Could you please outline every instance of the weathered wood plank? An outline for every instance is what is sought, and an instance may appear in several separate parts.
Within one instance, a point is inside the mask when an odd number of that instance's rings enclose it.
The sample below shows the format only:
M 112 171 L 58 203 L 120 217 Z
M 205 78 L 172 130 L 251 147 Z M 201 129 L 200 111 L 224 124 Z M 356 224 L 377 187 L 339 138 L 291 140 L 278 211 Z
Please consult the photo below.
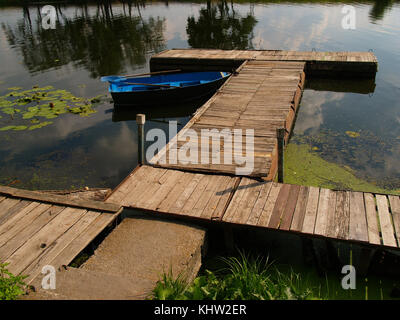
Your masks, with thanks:
M 392 224 L 391 217 L 388 206 L 388 200 L 386 196 L 377 194 L 376 197 L 380 227 L 382 235 L 383 243 L 386 246 L 397 247 L 396 240 L 394 236 L 394 229 Z
M 394 227 L 395 229 L 398 246 L 400 246 L 400 199 L 398 196 L 394 196 L 390 195 L 389 198 L 392 215 Z
M 274 182 L 273 181 L 269 195 L 264 206 L 258 222 L 257 225 L 265 227 L 269 226 L 269 224 L 275 205 L 277 199 L 282 185 Z
M 300 190 L 300 186 L 296 185 L 291 185 L 290 187 L 290 191 L 287 203 L 283 212 L 279 228 L 283 230 L 289 230 L 292 222 L 292 220 L 296 207 Z
M 314 231 L 314 234 L 319 235 L 327 236 L 329 225 L 330 217 L 335 214 L 336 194 L 334 191 L 327 189 L 321 188 L 320 193 L 318 207 L 317 214 Z
M 27 206 L 31 203 L 33 202 L 29 201 L 27 201 L 23 200 L 19 202 L 7 209 L 0 209 L 2 211 L 0 214 L 0 225 L 4 222 L 6 221 L 15 214 L 16 214 L 21 210 Z
M 234 216 L 232 220 L 233 223 L 245 224 L 249 218 L 257 199 L 264 184 L 265 183 L 255 181 L 253 180 L 246 190 L 246 194 L 242 199 Z
M 263 209 L 269 196 L 270 191 L 272 186 L 272 182 L 263 182 L 262 187 L 257 198 L 252 211 L 248 219 L 247 224 L 250 225 L 257 225 L 263 211 Z
M 290 228 L 291 231 L 296 231 L 298 232 L 302 230 L 304 218 L 305 217 L 309 188 L 305 186 L 301 186 L 300 189 L 298 199 Z
M 112 203 L 105 203 L 97 201 L 72 199 L 59 195 L 53 194 L 49 195 L 42 193 L 31 191 L 18 189 L 4 186 L 0 186 L 0 193 L 6 195 L 19 198 L 50 203 L 60 205 L 75 207 L 87 208 L 91 209 L 104 211 L 109 212 L 116 212 L 120 210 L 120 206 Z
M 49 264 L 53 266 L 57 269 L 63 265 L 68 265 L 88 244 L 102 231 L 111 223 L 112 223 L 118 215 L 106 213 L 103 213 L 95 219 L 88 227 L 65 248 L 63 249 L 61 253 L 56 256 Z M 34 279 L 32 279 L 31 284 L 32 282 Z
M 6 216 L 8 211 L 18 204 L 21 200 L 20 199 L 8 198 L 6 199 L 4 199 L 0 204 L 0 220 L 1 222 L 2 218 Z
M 9 226 L 1 231 L 5 233 L 0 234 L 0 259 L 5 260 L 19 248 L 24 244 L 37 232 L 50 221 L 57 216 L 57 214 L 65 207 L 56 207 L 49 204 L 40 204 L 18 221 L 17 225 Z
M 69 229 L 64 233 L 59 236 L 55 242 L 50 246 L 46 247 L 42 254 L 37 258 L 21 272 L 29 277 L 24 282 L 30 283 L 34 278 L 40 274 L 43 267 L 50 264 L 52 260 L 56 258 L 60 254 L 62 254 L 63 250 L 74 240 L 80 236 L 85 230 L 101 213 L 97 211 L 88 211 Z
M 377 245 L 381 244 L 381 241 L 379 233 L 379 228 L 378 215 L 376 209 L 375 199 L 373 194 L 369 193 L 364 193 L 364 197 L 367 219 L 368 230 L 368 234 L 369 242 Z
M 355 240 L 364 242 L 368 242 L 368 231 L 366 219 L 366 215 L 363 194 L 360 192 L 350 192 L 350 214 L 349 237 L 350 240 Z
M 273 210 L 272 213 L 268 226 L 270 228 L 279 228 L 280 223 L 281 221 L 281 217 L 287 204 L 290 193 L 290 185 L 284 184 L 283 184 L 281 188 Z
M 305 215 L 303 223 L 302 232 L 305 233 L 313 234 L 314 230 L 317 213 L 319 198 L 320 189 L 316 187 L 310 187 L 309 190 L 306 209 Z
M 19 274 L 37 258 L 42 254 L 46 247 L 51 246 L 56 239 L 76 223 L 87 211 L 86 209 L 70 208 L 65 208 L 50 221 L 46 224 L 27 241 L 7 258 L 6 262 L 10 263 L 9 267 L 9 271 L 15 274 Z

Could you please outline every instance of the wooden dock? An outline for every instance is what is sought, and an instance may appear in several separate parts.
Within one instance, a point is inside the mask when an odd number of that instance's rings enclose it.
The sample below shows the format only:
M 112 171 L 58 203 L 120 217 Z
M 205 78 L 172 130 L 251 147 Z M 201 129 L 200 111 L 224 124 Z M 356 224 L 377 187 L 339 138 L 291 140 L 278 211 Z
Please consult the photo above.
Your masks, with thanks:
M 276 129 L 284 129 L 286 142 L 290 134 L 305 84 L 305 77 L 374 78 L 377 70 L 377 59 L 372 53 L 338 52 L 334 53 L 314 52 L 270 51 L 204 50 L 181 49 L 164 51 L 151 58 L 151 70 L 224 70 L 235 72 L 210 100 L 204 104 L 182 130 L 151 160 L 152 166 L 140 166 L 121 182 L 105 202 L 81 200 L 0 186 L 0 261 L 9 263 L 8 269 L 15 274 L 29 274 L 28 284 L 39 275 L 44 265 L 51 265 L 56 268 L 68 264 L 102 231 L 121 213 L 121 206 L 134 208 L 157 214 L 227 224 L 291 232 L 307 236 L 341 240 L 396 249 L 400 246 L 400 197 L 358 192 L 336 191 L 319 188 L 281 184 L 272 181 L 276 175 L 278 159 Z M 194 158 L 185 163 L 179 161 L 179 152 L 192 144 L 197 145 L 201 142 L 199 135 L 204 129 L 210 132 L 205 162 L 203 150 Z M 237 163 L 225 163 L 223 156 L 231 151 L 236 154 L 251 156 L 254 160 L 254 170 L 249 174 L 237 174 Z M 225 130 L 230 131 L 241 128 L 242 142 L 231 142 L 220 135 Z M 247 151 L 246 130 L 254 130 L 254 150 Z M 218 146 L 219 152 L 213 152 L 213 146 Z
M 348 78 L 374 78 L 378 68 L 378 63 L 375 55 L 371 52 L 325 52 L 309 51 L 305 52 L 280 50 L 228 50 L 206 49 L 171 49 L 159 53 L 153 56 L 150 61 L 150 65 L 151 71 L 180 69 L 188 71 L 197 70 L 211 70 L 230 71 L 237 68 L 245 61 L 271 61 L 302 62 L 306 63 L 305 70 L 307 77 Z
M 358 192 L 336 191 L 320 188 L 273 183 L 277 170 L 277 148 L 276 129 L 284 127 L 286 142 L 290 134 L 306 79 L 331 78 L 362 78 L 373 89 L 378 63 L 372 52 L 297 52 L 276 50 L 262 51 L 175 49 L 165 51 L 153 56 L 151 62 L 151 71 L 176 69 L 187 70 L 218 70 L 233 71 L 234 75 L 225 83 L 211 99 L 198 110 L 187 124 L 150 162 L 150 166 L 138 167 L 114 190 L 107 201 L 157 214 L 218 223 L 290 232 L 309 237 L 319 237 L 398 249 L 400 244 L 400 197 Z M 218 156 L 210 151 L 211 142 L 207 141 L 211 157 L 209 164 L 201 163 L 198 155 L 193 162 L 179 163 L 176 154 L 189 143 L 198 144 L 200 129 L 232 130 L 237 129 L 254 129 L 254 172 L 248 175 L 239 175 L 234 171 L 235 165 L 215 163 L 211 160 Z M 221 149 L 219 157 L 223 157 L 227 145 L 218 132 L 210 140 L 218 142 Z
M 122 210 L 121 206 L 110 203 L 95 201 L 73 199 L 58 195 L 49 195 L 41 193 L 0 186 L 0 262 L 9 263 L 8 270 L 14 274 L 20 274 L 29 275 L 25 281 L 29 284 L 39 275 L 45 265 L 53 265 L 56 269 L 63 265 L 67 265 L 102 231 L 117 217 Z
M 143 210 L 157 214 L 191 219 L 290 232 L 306 236 L 354 242 L 374 246 L 381 246 L 393 249 L 400 249 L 400 200 L 398 196 L 346 191 L 335 191 L 322 188 L 293 185 L 258 180 L 251 178 L 222 175 L 197 173 L 146 166 L 140 166 L 120 185 L 107 200 L 124 206 Z
M 304 62 L 286 62 L 246 61 L 237 70 L 238 74 L 231 77 L 206 104 L 202 106 L 187 124 L 151 162 L 157 166 L 211 172 L 236 174 L 237 163 L 230 157 L 232 163 L 228 164 L 224 159 L 226 152 L 236 153 L 254 158 L 254 168 L 250 175 L 254 176 L 265 177 L 270 180 L 275 176 L 277 167 L 277 148 L 276 129 L 285 127 L 287 141 L 301 97 L 305 81 Z M 188 147 L 188 143 L 202 147 L 196 155 L 191 157 L 190 162 L 184 164 L 177 156 L 182 148 Z M 233 129 L 241 129 L 241 143 L 224 138 L 222 132 L 227 129 L 233 135 Z M 250 150 L 251 154 L 246 154 L 246 130 L 254 130 L 254 150 Z M 210 136 L 205 140 L 201 140 L 201 133 L 205 130 L 210 130 Z M 213 149 L 217 143 L 220 150 L 219 158 L 213 158 L 216 154 Z M 211 130 L 217 130 L 213 134 Z

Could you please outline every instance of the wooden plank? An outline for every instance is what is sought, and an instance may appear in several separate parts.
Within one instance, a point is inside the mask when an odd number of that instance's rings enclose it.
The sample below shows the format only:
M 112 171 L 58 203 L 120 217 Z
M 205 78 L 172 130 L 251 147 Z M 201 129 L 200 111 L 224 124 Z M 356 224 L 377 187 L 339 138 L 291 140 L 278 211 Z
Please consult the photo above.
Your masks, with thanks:
M 257 225 L 262 214 L 263 210 L 264 207 L 269 196 L 271 188 L 272 188 L 272 182 L 263 182 L 263 184 L 255 203 L 251 213 L 246 224 L 251 225 Z
M 166 174 L 168 170 L 164 169 L 156 168 L 150 168 L 146 173 L 144 179 L 140 179 L 140 183 L 136 184 L 134 188 L 130 188 L 125 197 L 123 197 L 121 204 L 127 206 L 140 207 L 145 204 L 148 199 L 153 197 L 154 192 L 160 185 L 160 179 Z
M 259 196 L 261 190 L 264 185 L 264 183 L 253 180 L 249 180 L 251 181 L 246 190 L 245 194 L 240 203 L 231 221 L 234 223 L 242 224 L 246 223 L 255 205 L 256 201 Z
M 6 217 L 8 210 L 12 209 L 15 206 L 21 201 L 20 199 L 8 198 L 7 198 L 0 203 L 0 222 L 4 216 L 5 217 Z
M 200 217 L 201 215 L 208 203 L 215 193 L 217 188 L 218 188 L 220 181 L 223 180 L 224 176 L 218 175 L 210 175 L 208 178 L 209 182 L 208 182 L 206 187 L 193 207 L 190 212 L 190 215 L 196 217 Z
M 381 241 L 379 233 L 379 227 L 378 216 L 376 208 L 375 199 L 373 194 L 369 193 L 364 193 L 364 197 L 366 212 L 367 219 L 368 233 L 369 242 L 373 244 L 380 245 Z
M 37 232 L 25 243 L 14 252 L 11 256 L 7 258 L 6 262 L 10 263 L 8 267 L 9 271 L 15 274 L 19 274 L 37 258 L 42 254 L 46 247 L 51 246 L 55 240 L 59 237 L 75 224 L 87 211 L 86 209 L 70 208 L 65 208 Z
M 159 204 L 170 192 L 173 186 L 177 184 L 179 180 L 184 174 L 182 171 L 179 171 L 169 170 L 168 175 L 164 175 L 163 178 L 166 177 L 161 182 L 161 178 L 159 187 L 155 190 L 149 192 L 155 192 L 148 197 L 149 201 L 146 202 L 144 206 L 145 207 L 151 210 L 157 210 Z
M 189 172 L 185 172 L 180 178 L 178 182 L 171 188 L 171 192 L 160 202 L 156 209 L 157 211 L 164 212 L 169 212 L 169 210 L 175 203 L 184 190 L 192 180 L 194 174 Z
M 182 213 L 190 215 L 190 213 L 193 208 L 194 207 L 204 191 L 207 187 L 207 186 L 212 180 L 210 179 L 211 175 L 203 175 L 199 182 L 196 186 L 193 192 L 189 197 L 182 209 Z
M 135 188 L 145 178 L 147 173 L 152 167 L 144 165 L 143 166 L 137 167 L 115 188 L 105 201 L 113 203 L 122 203 L 123 199 L 129 194 L 131 190 Z
M 326 236 L 328 237 L 342 239 L 347 239 L 349 230 L 350 209 L 349 204 L 349 192 L 343 191 L 336 191 L 336 204 L 330 204 L 334 210 L 329 212 L 328 225 L 326 231 Z
M 289 230 L 292 222 L 292 220 L 296 207 L 300 190 L 300 186 L 296 185 L 291 185 L 290 187 L 290 191 L 288 200 L 284 211 L 282 215 L 282 217 L 279 228 L 283 230 Z
M 309 190 L 306 209 L 305 215 L 303 223 L 302 232 L 305 233 L 313 234 L 314 230 L 317 213 L 319 198 L 320 189 L 316 187 L 310 187 Z
M 24 227 L 27 225 L 25 222 L 19 223 L 19 219 L 20 220 L 24 218 L 26 219 L 27 215 L 35 208 L 41 204 L 38 202 L 32 202 L 32 203 L 5 221 L 4 222 L 4 223 L 0 225 L 0 247 L 2 243 L 1 240 L 1 236 L 8 231 L 18 225 Z M 3 241 L 7 241 L 7 240 L 3 238 Z M 29 215 L 29 219 L 31 216 L 33 215 Z
M 20 219 L 15 227 L 0 236 L 0 257 L 2 260 L 6 260 L 23 246 L 30 241 L 31 238 L 35 236 L 38 232 L 58 215 L 65 207 L 54 206 L 47 204 L 41 204 L 34 209 L 27 215 L 27 219 Z
M 88 211 L 69 229 L 58 238 L 51 246 L 47 246 L 41 255 L 37 258 L 21 272 L 24 274 L 29 275 L 25 282 L 30 283 L 34 278 L 40 274 L 43 267 L 50 264 L 52 260 L 56 258 L 73 240 L 80 236 L 86 229 L 101 213 L 97 211 Z
M 366 219 L 366 215 L 364 202 L 364 198 L 362 192 L 350 192 L 350 215 L 349 236 L 349 240 L 353 240 L 365 242 L 368 242 L 368 231 Z
M 93 241 L 93 239 L 111 223 L 112 223 L 121 211 L 116 214 L 103 213 L 99 216 L 77 237 L 65 248 L 63 249 L 61 253 L 56 256 L 49 264 L 55 267 L 56 269 L 64 265 L 68 265 L 89 243 Z M 31 282 L 35 279 L 32 279 L 31 281 Z
M 110 212 L 116 212 L 120 210 L 120 206 L 115 204 L 109 203 L 105 203 L 98 201 L 72 199 L 59 195 L 52 194 L 50 195 L 42 193 L 31 191 L 18 189 L 4 186 L 0 186 L 0 193 L 10 196 L 20 198 L 36 201 L 51 203 L 66 206 L 86 208 Z
M 390 195 L 389 198 L 392 215 L 393 222 L 396 234 L 397 242 L 398 242 L 398 246 L 400 246 L 400 199 L 398 196 L 394 196 Z
M 6 221 L 11 217 L 16 214 L 31 203 L 33 202 L 29 201 L 22 200 L 15 205 L 11 207 L 7 210 L 5 210 L 1 213 L 0 214 L 0 225 Z
M 282 186 L 282 184 L 280 184 L 273 182 L 271 188 L 270 192 L 264 207 L 261 214 L 260 218 L 257 224 L 258 226 L 262 226 L 267 227 L 269 224 L 275 205 L 276 202 Z
M 321 188 L 320 193 L 318 207 L 317 214 L 314 231 L 314 234 L 319 235 L 327 236 L 330 218 L 332 216 L 335 214 L 336 194 L 334 191 L 327 189 Z
M 179 196 L 174 204 L 170 207 L 169 212 L 178 213 L 178 214 L 182 214 L 182 209 L 187 201 L 196 189 L 199 183 L 205 175 L 201 174 L 195 174 L 189 173 L 193 176 L 189 183 L 184 189 Z
M 201 214 L 201 218 L 208 219 L 215 219 L 222 216 L 228 204 L 227 202 L 231 193 L 233 192 L 234 183 L 233 182 L 235 179 L 229 176 L 223 176 L 220 180 L 207 204 Z
M 229 204 L 228 208 L 223 216 L 222 220 L 226 222 L 232 222 L 233 218 L 240 206 L 241 200 L 248 190 L 248 186 L 252 184 L 253 182 L 251 179 L 247 178 L 242 178 L 239 185 L 235 191 L 234 192 L 233 197 Z
M 276 200 L 268 225 L 269 228 L 273 228 L 275 229 L 279 228 L 280 223 L 281 221 L 281 217 L 283 213 L 287 203 L 290 192 L 290 185 L 284 184 L 283 184 L 279 192 L 279 194 Z
M 385 246 L 397 247 L 396 238 L 395 240 L 394 234 L 395 234 L 391 219 L 391 216 L 389 212 L 388 204 L 388 200 L 386 195 L 378 195 L 377 193 L 376 197 L 380 226 L 383 242 Z
M 309 188 L 305 186 L 301 186 L 300 189 L 298 199 L 297 201 L 295 210 L 290 228 L 291 231 L 298 231 L 298 232 L 302 230 L 303 223 L 306 211 L 307 201 L 308 196 Z

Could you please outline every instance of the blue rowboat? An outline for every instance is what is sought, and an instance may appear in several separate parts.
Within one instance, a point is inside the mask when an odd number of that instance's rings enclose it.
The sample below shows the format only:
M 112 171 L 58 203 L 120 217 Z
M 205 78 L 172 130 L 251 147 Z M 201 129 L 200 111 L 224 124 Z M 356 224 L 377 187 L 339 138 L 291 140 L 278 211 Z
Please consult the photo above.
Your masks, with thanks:
M 104 82 L 109 82 L 109 92 L 111 93 L 115 105 L 160 105 L 180 103 L 198 99 L 209 95 L 210 97 L 229 77 L 231 73 L 225 72 L 194 72 L 190 73 L 179 73 L 159 75 L 155 75 L 142 77 L 106 76 L 100 79 Z

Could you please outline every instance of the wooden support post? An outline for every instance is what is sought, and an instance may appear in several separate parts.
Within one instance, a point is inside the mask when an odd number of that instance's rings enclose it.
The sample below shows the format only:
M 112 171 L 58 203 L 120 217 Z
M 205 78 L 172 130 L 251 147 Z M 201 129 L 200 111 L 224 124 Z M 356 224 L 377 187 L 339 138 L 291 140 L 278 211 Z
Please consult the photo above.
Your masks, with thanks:
M 285 134 L 285 128 L 278 128 L 277 130 L 276 128 L 277 136 L 278 156 L 278 181 L 279 183 L 283 183 L 283 179 L 284 173 L 283 164 L 284 158 L 283 160 L 284 148 L 285 140 L 284 142 Z
M 145 164 L 144 163 L 144 133 L 145 115 L 143 114 L 137 114 L 136 116 L 136 120 L 138 127 L 138 163 L 141 165 Z

